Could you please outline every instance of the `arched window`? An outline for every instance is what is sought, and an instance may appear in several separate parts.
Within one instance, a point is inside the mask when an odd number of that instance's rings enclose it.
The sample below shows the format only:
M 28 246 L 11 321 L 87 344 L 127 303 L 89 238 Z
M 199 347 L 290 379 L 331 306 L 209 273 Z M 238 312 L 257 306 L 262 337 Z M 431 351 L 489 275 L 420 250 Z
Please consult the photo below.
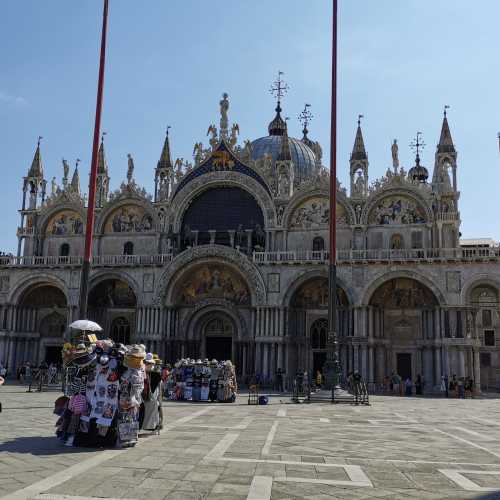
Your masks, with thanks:
M 132 242 L 129 241 L 124 244 L 123 254 L 126 255 L 133 255 L 134 253 L 134 246 Z
M 111 327 L 111 337 L 114 342 L 126 344 L 130 344 L 130 323 L 127 318 L 121 317 L 117 317 L 119 318 L 114 319 Z
M 311 345 L 312 349 L 326 349 L 327 338 L 328 326 L 328 321 L 323 318 L 317 320 L 312 324 L 311 329 Z
M 66 257 L 69 256 L 70 251 L 70 247 L 68 243 L 63 243 L 60 247 L 59 251 L 59 255 L 62 257 Z
M 324 251 L 325 247 L 325 243 L 323 238 L 318 236 L 313 239 L 313 251 L 316 252 Z
M 393 250 L 399 250 L 404 248 L 404 242 L 402 236 L 399 234 L 393 234 L 391 238 L 391 247 L 389 247 Z

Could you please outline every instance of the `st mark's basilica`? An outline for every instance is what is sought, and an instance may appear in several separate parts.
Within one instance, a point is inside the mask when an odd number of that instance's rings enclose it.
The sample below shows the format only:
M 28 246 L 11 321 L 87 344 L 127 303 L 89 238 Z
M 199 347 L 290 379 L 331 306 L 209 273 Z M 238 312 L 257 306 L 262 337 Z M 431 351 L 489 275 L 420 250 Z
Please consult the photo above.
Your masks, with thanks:
M 257 373 L 270 380 L 280 367 L 289 377 L 299 369 L 316 370 L 323 365 L 326 354 L 328 288 L 327 278 L 329 203 L 329 170 L 325 167 L 320 144 L 309 136 L 307 106 L 303 113 L 303 138 L 290 138 L 279 100 L 265 137 L 239 142 L 240 126 L 228 122 L 229 99 L 225 93 L 220 101 L 220 123 L 208 126 L 208 144 L 194 143 L 193 163 L 173 158 L 168 131 L 156 167 L 151 169 L 155 189 L 151 194 L 134 181 L 134 160 L 129 154 L 127 171 L 118 189 L 112 191 L 104 142 L 100 144 L 96 204 L 97 209 L 89 301 L 89 317 L 100 323 L 109 337 L 126 343 L 140 342 L 169 362 L 182 357 L 232 359 L 240 378 Z M 432 169 L 422 165 L 418 134 L 415 164 L 404 168 L 400 165 L 396 140 L 387 154 L 389 167 L 384 177 L 369 182 L 369 162 L 359 121 L 349 162 L 350 187 L 338 185 L 338 262 L 337 317 L 343 373 L 358 369 L 370 384 L 380 384 L 384 376 L 396 370 L 403 376 L 422 374 L 428 389 L 439 386 L 442 374 L 472 377 L 477 385 L 492 387 L 500 384 L 500 358 L 495 334 L 499 328 L 500 260 L 498 248 L 491 246 L 461 246 L 457 154 L 445 111 Z M 59 361 L 62 340 L 68 324 L 79 317 L 78 299 L 86 217 L 86 196 L 81 192 L 78 165 L 72 173 L 64 160 L 62 183 L 45 178 L 40 141 L 22 183 L 18 255 L 0 257 L 0 362 L 12 369 L 24 362 Z

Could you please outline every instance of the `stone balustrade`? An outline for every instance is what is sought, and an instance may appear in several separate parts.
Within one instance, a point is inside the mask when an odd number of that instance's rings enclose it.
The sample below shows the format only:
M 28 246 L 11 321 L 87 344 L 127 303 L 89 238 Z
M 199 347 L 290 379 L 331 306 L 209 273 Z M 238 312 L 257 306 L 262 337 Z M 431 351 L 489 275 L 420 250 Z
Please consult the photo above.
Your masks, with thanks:
M 500 261 L 500 247 L 468 247 L 466 248 L 442 249 L 381 249 L 361 250 L 339 249 L 337 253 L 337 263 L 368 262 L 374 263 L 381 262 L 441 261 Z M 259 265 L 272 264 L 323 264 L 328 262 L 330 252 L 322 251 L 294 250 L 296 251 L 253 252 L 252 258 L 254 263 Z M 62 267 L 81 266 L 83 260 L 82 256 L 0 256 L 0 267 Z M 92 263 L 93 267 L 124 266 L 157 266 L 168 265 L 174 257 L 172 253 L 167 254 L 145 255 L 94 255 Z
M 0 267 L 64 267 L 81 266 L 83 261 L 82 256 L 0 256 Z M 97 255 L 92 257 L 92 267 L 107 267 L 114 266 L 118 267 L 137 266 L 158 266 L 168 264 L 172 259 L 172 254 L 160 254 L 156 255 Z
M 471 261 L 500 260 L 500 247 L 471 247 L 469 248 L 439 249 L 376 249 L 364 250 L 338 249 L 337 254 L 337 262 L 397 262 L 420 261 Z M 297 251 L 253 252 L 253 259 L 256 264 L 275 264 L 326 263 L 329 258 L 329 251 L 311 251 L 299 250 Z

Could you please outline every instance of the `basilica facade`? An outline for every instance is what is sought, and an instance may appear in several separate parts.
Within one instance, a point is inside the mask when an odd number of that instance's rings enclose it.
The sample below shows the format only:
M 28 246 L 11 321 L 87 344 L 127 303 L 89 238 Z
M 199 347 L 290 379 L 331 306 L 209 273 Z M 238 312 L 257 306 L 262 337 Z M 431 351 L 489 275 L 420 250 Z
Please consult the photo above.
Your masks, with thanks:
M 126 343 L 140 342 L 169 362 L 182 357 L 232 359 L 241 378 L 257 373 L 270 380 L 280 367 L 289 377 L 299 369 L 319 370 L 325 361 L 328 311 L 328 275 L 329 171 L 324 166 L 320 144 L 309 138 L 307 111 L 301 140 L 289 136 L 280 103 L 264 137 L 239 143 L 239 125 L 229 125 L 227 94 L 220 100 L 220 123 L 208 127 L 208 144 L 195 143 L 192 163 L 172 157 L 168 131 L 154 174 L 154 191 L 150 194 L 134 181 L 134 160 L 129 154 L 126 178 L 117 190 L 111 191 L 104 141 L 99 150 L 93 257 L 89 298 L 89 318 L 101 323 L 107 336 Z M 391 165 L 384 177 L 370 182 L 368 158 L 359 121 L 349 164 L 350 188 L 337 184 L 338 269 L 337 320 L 342 371 L 359 370 L 371 386 L 382 383 L 384 376 L 396 371 L 405 376 L 423 375 L 428 390 L 439 387 L 442 375 L 472 376 L 477 386 L 491 388 L 500 385 L 500 356 L 495 335 L 500 326 L 500 259 L 498 247 L 461 247 L 457 154 L 445 112 L 431 173 L 422 165 L 417 135 L 415 164 L 405 170 L 399 163 L 397 142 L 393 143 Z M 0 362 L 12 369 L 26 361 L 57 360 L 68 323 L 79 318 L 78 301 L 86 219 L 86 197 L 80 190 L 78 164 L 70 177 L 70 166 L 63 160 L 63 182 L 45 180 L 40 143 L 24 181 L 17 256 L 0 257 Z

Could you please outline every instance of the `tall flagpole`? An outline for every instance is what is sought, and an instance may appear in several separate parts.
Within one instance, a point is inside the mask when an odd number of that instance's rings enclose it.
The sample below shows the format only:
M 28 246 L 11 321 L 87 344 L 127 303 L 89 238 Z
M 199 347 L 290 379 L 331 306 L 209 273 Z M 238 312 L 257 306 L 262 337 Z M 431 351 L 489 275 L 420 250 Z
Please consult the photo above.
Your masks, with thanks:
M 95 199 L 96 183 L 98 160 L 98 152 L 100 133 L 104 78 L 108 9 L 108 0 L 104 0 L 100 55 L 96 109 L 91 166 L 89 188 L 89 193 L 87 213 L 84 256 L 81 273 L 79 305 L 80 319 L 86 319 L 87 314 L 89 277 L 91 264 L 95 211 Z
M 332 390 L 332 394 L 338 389 L 340 369 L 338 347 L 336 317 L 337 317 L 336 290 L 336 211 L 337 189 L 336 181 L 337 175 L 336 155 L 337 151 L 337 45 L 338 23 L 338 0 L 333 0 L 332 59 L 331 104 L 330 162 L 330 214 L 329 237 L 329 328 L 327 342 L 327 359 L 324 368 L 326 387 Z

